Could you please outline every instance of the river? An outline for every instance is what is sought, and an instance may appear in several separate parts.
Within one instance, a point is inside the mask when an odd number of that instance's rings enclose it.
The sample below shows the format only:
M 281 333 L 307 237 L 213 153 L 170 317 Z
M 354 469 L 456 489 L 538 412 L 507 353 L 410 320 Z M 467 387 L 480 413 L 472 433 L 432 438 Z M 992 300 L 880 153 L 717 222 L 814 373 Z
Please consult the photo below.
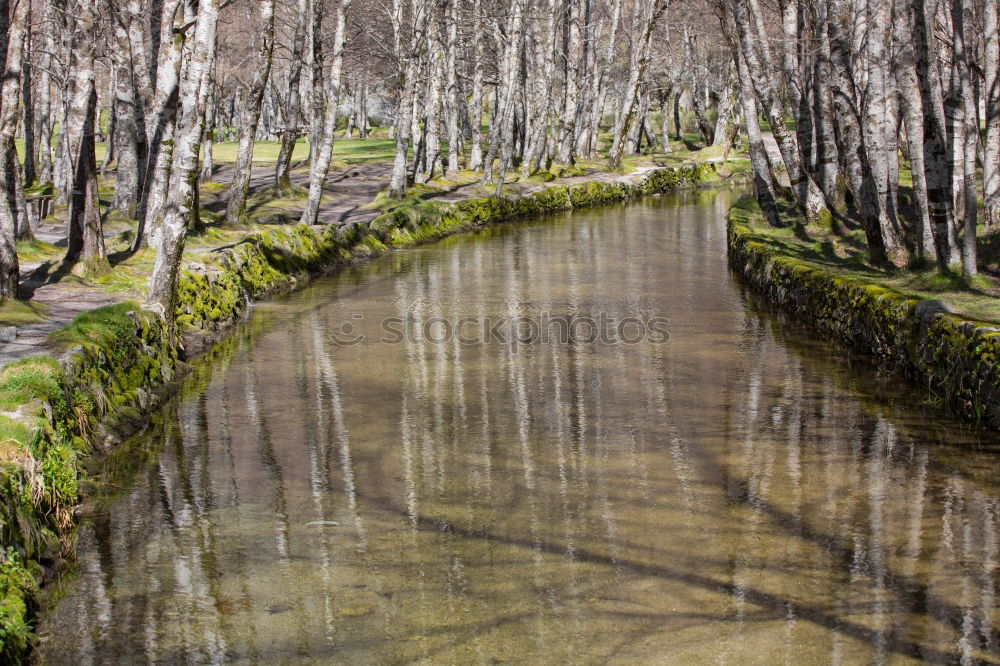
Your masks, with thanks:
M 396 253 L 317 281 L 301 292 L 256 305 L 247 324 L 203 360 L 147 432 L 112 455 L 97 473 L 107 496 L 78 529 L 78 570 L 58 603 L 41 618 L 39 656 L 46 663 L 553 663 L 998 662 L 996 587 L 1000 528 L 997 440 L 951 420 L 915 387 L 786 319 L 757 300 L 727 269 L 724 216 L 733 192 L 691 192 L 454 237 L 425 248 Z

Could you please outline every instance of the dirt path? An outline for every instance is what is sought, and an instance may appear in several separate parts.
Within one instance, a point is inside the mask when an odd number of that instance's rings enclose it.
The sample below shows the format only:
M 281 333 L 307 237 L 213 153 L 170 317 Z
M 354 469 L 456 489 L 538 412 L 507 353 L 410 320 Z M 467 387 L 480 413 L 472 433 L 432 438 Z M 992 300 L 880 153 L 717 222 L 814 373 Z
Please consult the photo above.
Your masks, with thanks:
M 80 313 L 123 300 L 123 295 L 109 295 L 102 285 L 87 285 L 76 279 L 65 279 L 68 274 L 59 271 L 58 261 L 26 262 L 21 266 L 22 294 L 29 294 L 30 301 L 43 305 L 46 317 L 40 322 L 18 326 L 16 338 L 12 341 L 0 344 L 0 367 L 12 361 L 34 354 L 52 351 L 46 342 L 48 334 L 71 322 Z M 324 188 L 326 195 L 320 209 L 319 220 L 321 224 L 342 225 L 374 218 L 379 212 L 363 207 L 388 185 L 392 165 L 385 162 L 355 165 L 331 174 Z M 568 185 L 597 180 L 609 182 L 635 182 L 655 167 L 641 167 L 628 175 L 599 172 L 560 180 L 557 184 Z M 37 239 L 65 248 L 66 244 L 65 222 L 41 225 L 36 234 Z M 477 183 L 460 186 L 431 198 L 448 203 L 483 196 Z M 273 184 L 273 166 L 254 166 L 251 177 L 251 194 L 265 190 Z M 203 208 L 218 213 L 225 210 L 228 191 L 223 189 L 218 195 L 204 197 Z M 556 183 L 510 184 L 519 195 L 532 193 Z M 231 183 L 232 166 L 221 166 L 213 174 L 213 182 Z M 293 185 L 304 187 L 308 186 L 308 170 L 301 168 L 292 172 Z M 301 210 L 289 209 L 286 218 L 296 221 Z M 215 247 L 204 247 L 201 252 L 210 252 Z M 117 232 L 107 232 L 108 239 Z
M 341 225 L 371 219 L 377 215 L 377 211 L 360 208 L 365 204 L 371 202 L 379 192 L 388 185 L 392 164 L 382 163 L 357 164 L 330 174 L 324 187 L 325 198 L 319 212 L 319 223 Z M 269 188 L 273 184 L 274 166 L 257 166 L 252 168 L 250 185 L 251 195 Z M 227 200 L 227 190 L 204 202 L 202 207 L 214 212 L 224 212 Z M 308 188 L 309 170 L 300 167 L 292 172 L 291 177 L 294 186 Z M 213 172 L 213 181 L 227 184 L 232 181 L 233 167 L 224 165 Z M 301 208 L 289 210 L 290 218 L 296 218 Z
M 9 342 L 0 342 L 0 366 L 29 355 L 51 351 L 46 341 L 49 334 L 71 322 L 80 313 L 124 300 L 124 296 L 108 294 L 103 286 L 82 284 L 78 279 L 65 279 L 68 274 L 59 271 L 58 261 L 21 263 L 21 287 L 23 295 L 28 295 L 31 301 L 42 306 L 45 313 L 44 321 L 17 326 L 16 338 Z M 326 195 L 319 214 L 320 223 L 341 225 L 373 218 L 378 212 L 360 207 L 372 200 L 388 183 L 391 164 L 373 163 L 352 166 L 329 175 L 325 189 Z M 66 224 L 61 221 L 40 225 L 35 238 L 61 248 L 66 248 Z M 251 180 L 251 194 L 272 186 L 274 166 L 253 166 Z M 215 212 L 224 211 L 229 190 L 223 190 L 217 195 L 204 198 L 203 207 Z M 232 182 L 232 166 L 221 166 L 213 173 L 213 181 L 223 183 Z M 308 170 L 298 169 L 292 173 L 293 184 L 300 187 L 308 187 Z M 116 232 L 106 232 L 106 238 L 110 239 Z M 300 211 L 289 211 L 294 218 Z M 212 251 L 214 247 L 206 247 L 201 251 Z

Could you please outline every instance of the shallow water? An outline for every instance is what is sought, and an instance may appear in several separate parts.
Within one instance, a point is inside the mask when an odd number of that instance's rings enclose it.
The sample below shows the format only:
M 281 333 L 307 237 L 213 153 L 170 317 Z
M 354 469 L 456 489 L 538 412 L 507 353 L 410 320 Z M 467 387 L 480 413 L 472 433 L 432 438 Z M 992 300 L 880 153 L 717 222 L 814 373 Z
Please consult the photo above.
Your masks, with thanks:
M 1000 523 L 997 441 L 948 420 L 910 385 L 770 312 L 727 271 L 724 215 L 732 193 L 691 193 L 454 238 L 424 249 L 398 253 L 321 281 L 290 297 L 259 305 L 243 329 L 198 366 L 150 430 L 110 458 L 102 472 L 109 488 L 122 487 L 79 530 L 79 574 L 57 606 L 42 619 L 40 657 L 50 663 L 217 662 L 297 663 L 640 662 L 806 663 L 1000 660 L 996 592 Z M 521 316 L 521 335 L 544 316 L 576 321 L 668 318 L 668 334 L 625 343 L 590 342 L 586 326 L 575 323 L 576 341 L 471 340 L 502 318 Z M 408 315 L 418 332 L 431 316 L 454 324 L 467 316 L 466 340 L 382 342 L 381 320 Z M 347 322 L 366 340 L 342 346 Z M 427 328 L 435 340 L 445 337 L 445 322 Z

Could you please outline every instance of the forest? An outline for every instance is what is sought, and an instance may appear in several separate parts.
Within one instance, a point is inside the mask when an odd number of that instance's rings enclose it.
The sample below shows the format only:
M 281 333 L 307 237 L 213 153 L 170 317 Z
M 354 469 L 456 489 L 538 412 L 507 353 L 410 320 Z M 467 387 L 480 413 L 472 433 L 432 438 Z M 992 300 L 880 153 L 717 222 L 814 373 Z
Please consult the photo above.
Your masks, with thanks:
M 273 186 L 277 194 L 295 191 L 289 176 L 296 167 L 308 171 L 301 222 L 314 225 L 338 135 L 394 140 L 387 196 L 401 199 L 411 187 L 467 169 L 501 193 L 509 172 L 525 176 L 595 158 L 611 171 L 622 169 L 623 158 L 639 153 L 668 152 L 689 126 L 703 145 L 721 146 L 717 160 L 746 151 L 755 195 L 770 224 L 781 225 L 779 208 L 788 203 L 809 220 L 829 219 L 863 231 L 870 263 L 903 266 L 926 262 L 973 277 L 977 271 L 977 228 L 994 224 L 1000 210 L 997 5 L 979 0 L 778 0 L 510 0 L 481 2 L 413 0 L 97 0 L 2 0 L 4 89 L 0 109 L 0 160 L 0 295 L 18 298 L 18 242 L 31 238 L 40 216 L 31 196 L 47 192 L 65 221 L 65 261 L 92 275 L 108 268 L 104 228 L 108 216 L 133 221 L 132 252 L 147 246 L 156 253 L 145 303 L 169 318 L 186 237 L 206 225 L 199 211 L 199 183 L 213 178 L 213 144 L 236 142 L 223 225 L 240 225 L 245 216 L 255 142 L 277 142 Z M 769 159 L 764 141 L 772 137 L 778 151 Z M 292 157 L 303 141 L 308 151 Z

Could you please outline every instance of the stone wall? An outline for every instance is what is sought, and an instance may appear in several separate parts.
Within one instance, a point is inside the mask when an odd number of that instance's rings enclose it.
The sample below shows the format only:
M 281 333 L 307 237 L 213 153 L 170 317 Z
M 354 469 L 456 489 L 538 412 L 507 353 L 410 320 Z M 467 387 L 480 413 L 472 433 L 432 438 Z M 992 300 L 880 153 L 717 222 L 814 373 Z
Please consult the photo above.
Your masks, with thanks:
M 951 313 L 947 305 L 939 301 L 923 300 L 850 277 L 828 272 L 781 254 L 756 238 L 752 228 L 730 218 L 728 225 L 728 250 L 731 267 L 771 301 L 824 333 L 874 356 L 914 379 L 934 393 L 958 415 L 993 428 L 1000 428 L 1000 328 Z

